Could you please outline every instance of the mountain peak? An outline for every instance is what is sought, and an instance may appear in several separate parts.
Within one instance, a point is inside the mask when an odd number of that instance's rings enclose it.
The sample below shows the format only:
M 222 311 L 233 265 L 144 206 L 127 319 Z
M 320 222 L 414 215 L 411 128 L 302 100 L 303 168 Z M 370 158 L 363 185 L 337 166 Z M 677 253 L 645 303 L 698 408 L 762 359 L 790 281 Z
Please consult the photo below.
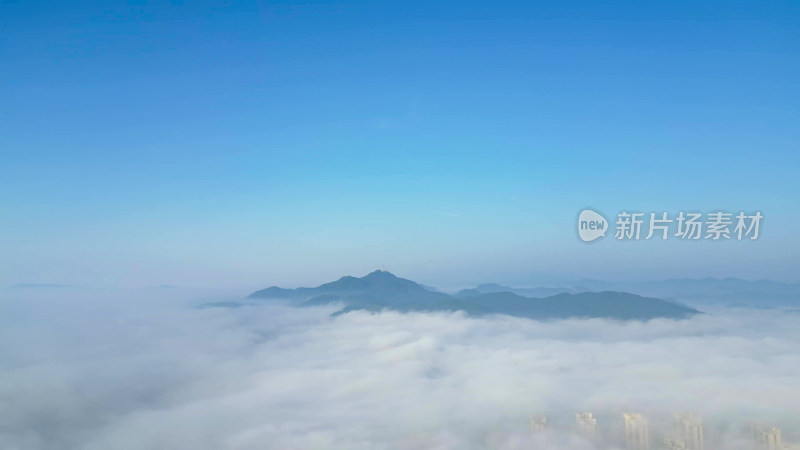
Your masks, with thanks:
M 393 279 L 398 278 L 393 274 L 387 271 L 381 270 L 376 270 L 361 278 L 364 279 Z

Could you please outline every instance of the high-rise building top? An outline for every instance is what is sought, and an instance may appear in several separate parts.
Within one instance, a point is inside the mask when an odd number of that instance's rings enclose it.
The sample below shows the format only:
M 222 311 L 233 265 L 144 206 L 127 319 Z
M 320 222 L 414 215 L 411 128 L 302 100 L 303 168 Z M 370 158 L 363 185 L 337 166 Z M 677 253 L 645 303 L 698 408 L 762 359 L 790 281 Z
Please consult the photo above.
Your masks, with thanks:
M 624 413 L 623 418 L 625 433 L 626 448 L 629 450 L 650 450 L 649 428 L 646 420 L 641 414 L 635 413 Z
M 678 413 L 674 415 L 674 427 L 677 438 L 685 442 L 687 448 L 693 450 L 705 450 L 705 442 L 702 421 L 692 413 Z
M 675 439 L 670 439 L 664 438 L 663 449 L 666 450 L 694 450 L 688 447 L 684 441 Z
M 592 413 L 586 412 L 580 412 L 575 414 L 576 424 L 576 428 L 579 435 L 589 438 L 595 438 L 597 430 L 597 420 L 593 417 Z
M 752 427 L 753 437 L 759 450 L 784 450 L 781 437 L 781 429 L 762 424 L 753 424 Z
M 531 419 L 530 423 L 532 431 L 542 431 L 546 430 L 547 426 L 547 419 L 545 415 L 538 415 Z

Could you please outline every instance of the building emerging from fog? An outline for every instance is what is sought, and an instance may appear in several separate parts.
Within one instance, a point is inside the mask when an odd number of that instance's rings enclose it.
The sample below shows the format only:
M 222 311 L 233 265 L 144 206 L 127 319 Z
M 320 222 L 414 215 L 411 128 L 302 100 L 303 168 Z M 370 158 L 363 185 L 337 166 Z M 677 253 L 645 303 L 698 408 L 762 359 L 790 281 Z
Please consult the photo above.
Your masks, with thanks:
M 629 450 L 650 450 L 649 430 L 647 422 L 640 413 L 624 413 L 623 416 L 625 435 L 626 448 Z
M 685 441 L 669 439 L 665 438 L 664 440 L 663 449 L 666 450 L 690 450 L 686 445 Z
M 547 426 L 547 420 L 545 415 L 541 415 L 533 418 L 530 423 L 532 431 L 542 431 L 546 430 Z
M 685 448 L 692 450 L 705 450 L 704 437 L 702 421 L 692 413 L 680 413 L 674 415 L 674 427 L 677 438 L 685 443 Z
M 575 413 L 576 427 L 578 434 L 586 438 L 592 439 L 596 438 L 597 419 L 593 418 L 592 413 L 584 412 L 580 413 Z
M 753 436 L 758 450 L 783 450 L 783 448 L 781 437 L 781 430 L 777 428 L 759 424 L 755 424 L 752 426 Z

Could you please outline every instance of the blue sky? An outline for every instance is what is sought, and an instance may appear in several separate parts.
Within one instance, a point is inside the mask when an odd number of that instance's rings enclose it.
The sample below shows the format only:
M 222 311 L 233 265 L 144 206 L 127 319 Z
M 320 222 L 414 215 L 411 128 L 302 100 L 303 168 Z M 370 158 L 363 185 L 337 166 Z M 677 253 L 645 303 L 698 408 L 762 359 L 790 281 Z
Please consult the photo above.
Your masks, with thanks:
M 792 2 L 405 2 L 393 3 L 157 3 L 0 3 L 0 181 L 0 284 L 56 283 L 98 286 L 305 284 L 382 268 L 434 285 L 496 280 L 531 284 L 540 278 L 595 277 L 613 279 L 724 276 L 798 281 L 800 162 L 800 4 Z M 760 210 L 765 216 L 761 239 L 754 242 L 617 242 L 609 238 L 587 246 L 575 238 L 576 213 L 588 205 L 612 217 L 617 211 Z

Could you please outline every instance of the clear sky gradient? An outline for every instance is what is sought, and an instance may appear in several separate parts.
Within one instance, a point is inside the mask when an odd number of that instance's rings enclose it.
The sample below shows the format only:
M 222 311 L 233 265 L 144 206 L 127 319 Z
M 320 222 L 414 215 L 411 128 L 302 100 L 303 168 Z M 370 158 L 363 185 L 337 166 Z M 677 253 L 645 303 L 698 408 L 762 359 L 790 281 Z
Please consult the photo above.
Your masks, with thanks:
M 3 2 L 0 13 L 0 284 L 55 283 L 94 286 L 208 286 L 312 284 L 347 274 L 360 275 L 380 267 L 432 285 L 500 281 L 530 284 L 542 278 L 662 279 L 672 277 L 730 276 L 799 281 L 800 265 L 800 2 L 447 2 L 405 1 L 364 3 L 114 2 Z M 622 209 L 648 211 L 762 211 L 762 238 L 754 242 L 618 242 L 608 238 L 587 246 L 576 238 L 575 219 L 584 206 L 612 216 Z

